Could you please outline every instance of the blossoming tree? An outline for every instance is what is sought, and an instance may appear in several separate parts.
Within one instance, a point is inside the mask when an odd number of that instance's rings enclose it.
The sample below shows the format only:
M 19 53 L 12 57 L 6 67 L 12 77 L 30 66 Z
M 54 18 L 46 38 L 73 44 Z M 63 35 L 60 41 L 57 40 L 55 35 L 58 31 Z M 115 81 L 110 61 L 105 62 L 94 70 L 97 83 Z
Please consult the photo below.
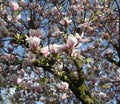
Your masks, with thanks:
M 119 103 L 120 101 L 120 34 L 120 0 L 0 0 L 0 84 L 1 94 L 0 99 L 2 103 L 9 104 L 17 103 L 20 104 L 34 104 L 37 100 L 45 103 L 56 104 L 62 103 L 65 104 L 74 104 L 82 102 L 82 104 L 98 104 L 110 103 L 114 102 Z M 6 93 L 2 92 L 4 89 Z

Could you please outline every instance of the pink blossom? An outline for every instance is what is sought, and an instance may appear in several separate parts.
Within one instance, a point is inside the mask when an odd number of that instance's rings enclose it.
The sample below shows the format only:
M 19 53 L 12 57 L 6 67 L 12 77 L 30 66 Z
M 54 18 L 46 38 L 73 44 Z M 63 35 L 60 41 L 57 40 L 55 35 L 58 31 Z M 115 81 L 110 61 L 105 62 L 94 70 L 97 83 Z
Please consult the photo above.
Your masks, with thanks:
M 13 1 L 12 0 L 9 4 L 13 11 L 14 10 L 15 11 L 19 9 L 19 6 L 17 2 Z
M 66 82 L 62 82 L 61 85 L 61 89 L 66 90 L 69 88 L 69 84 Z
M 53 29 L 52 36 L 57 36 L 63 34 L 62 30 L 61 32 L 57 25 L 54 25 Z
M 26 65 L 29 65 L 33 63 L 36 59 L 36 55 L 29 51 L 27 51 L 26 56 L 26 57 L 23 62 L 25 66 Z
M 55 7 L 54 6 L 51 10 L 52 15 L 61 14 L 57 11 L 59 10 Z
M 60 21 L 61 24 L 67 27 L 72 21 L 73 20 L 69 20 L 69 19 L 65 17 L 64 19 Z
M 25 2 L 25 0 L 20 0 L 21 2 Z
M 100 92 L 99 95 L 101 97 L 106 97 L 106 94 L 102 92 Z
M 64 51 L 63 50 L 63 45 L 55 44 L 51 45 L 50 44 L 50 48 L 51 52 L 56 53 Z
M 15 19 L 16 22 L 21 19 L 21 14 L 20 14 L 16 16 Z
M 36 55 L 29 52 L 27 56 L 28 56 L 28 59 L 26 59 L 30 62 L 28 63 L 33 63 L 36 59 Z
M 39 93 L 42 92 L 43 89 L 42 86 L 38 85 L 39 86 L 34 86 L 34 88 L 35 92 Z
M 38 50 L 37 51 L 39 50 L 40 40 L 38 37 L 30 37 L 32 36 L 26 38 L 26 39 L 29 44 L 29 47 L 34 50 Z
M 77 32 L 75 35 L 76 39 L 77 37 L 78 42 L 81 42 L 82 40 L 82 36 L 80 36 Z
M 62 45 L 57 44 L 53 44 L 53 45 L 46 46 L 42 48 L 41 47 L 41 52 L 43 55 L 43 56 L 47 57 L 50 53 L 51 52 L 57 54 L 55 53 L 63 52 L 64 46 Z
M 31 29 L 29 31 L 30 36 L 34 37 L 35 36 L 39 38 L 41 37 L 42 33 L 40 29 L 35 29 L 37 30 Z
M 66 99 L 67 97 L 66 93 L 65 92 L 62 96 L 62 100 Z
M 30 19 L 28 16 L 26 19 L 27 22 L 31 20 Z
M 12 20 L 12 16 L 11 15 L 7 15 L 7 18 L 10 22 Z
M 20 78 L 17 79 L 17 84 L 20 84 L 22 81 L 22 79 Z
M 83 27 L 87 27 L 86 28 L 90 26 L 90 22 L 85 22 L 83 25 Z
M 41 49 L 41 53 L 42 53 L 44 57 L 46 57 L 50 54 L 49 49 L 49 48 L 50 47 L 46 46 L 42 48 Z
M 67 41 L 68 48 L 73 49 L 78 43 L 78 41 L 76 37 L 72 35 L 69 35 Z
M 71 57 L 72 56 L 73 56 L 77 58 L 81 57 L 80 56 L 80 54 L 79 50 L 75 49 L 72 51 Z

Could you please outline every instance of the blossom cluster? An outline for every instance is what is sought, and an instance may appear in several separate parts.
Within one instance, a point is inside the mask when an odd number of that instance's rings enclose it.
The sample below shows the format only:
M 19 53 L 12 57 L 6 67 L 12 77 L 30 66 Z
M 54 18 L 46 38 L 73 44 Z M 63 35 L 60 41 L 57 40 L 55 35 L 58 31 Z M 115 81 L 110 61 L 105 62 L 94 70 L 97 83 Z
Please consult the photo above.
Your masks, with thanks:
M 51 44 L 48 46 L 44 46 L 46 47 L 41 48 L 41 53 L 46 57 L 51 53 L 57 54 L 58 53 L 65 53 L 69 54 L 67 52 L 71 51 L 70 52 L 70 54 L 74 56 L 75 52 L 77 54 L 76 50 L 77 51 L 78 51 L 76 47 L 79 43 L 81 40 L 82 42 L 82 37 L 78 35 L 75 36 L 70 34 L 67 39 L 65 44 Z
M 37 29 L 38 30 L 30 29 L 29 32 L 30 37 L 29 35 L 29 37 L 27 36 L 26 40 L 29 44 L 29 48 L 34 51 L 34 50 L 37 51 L 39 50 L 40 44 L 40 40 L 41 34 L 42 36 L 41 30 Z

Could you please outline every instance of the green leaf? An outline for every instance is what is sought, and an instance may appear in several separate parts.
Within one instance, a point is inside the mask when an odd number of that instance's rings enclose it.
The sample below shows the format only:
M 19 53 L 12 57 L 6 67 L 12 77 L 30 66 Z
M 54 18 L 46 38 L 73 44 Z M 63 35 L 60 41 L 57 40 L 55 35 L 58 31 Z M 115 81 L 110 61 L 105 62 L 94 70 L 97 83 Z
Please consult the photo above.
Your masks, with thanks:
M 102 88 L 105 89 L 108 87 L 106 85 L 102 85 Z
M 88 63 L 92 63 L 93 59 L 92 61 L 92 58 L 87 58 L 86 62 Z
M 18 16 L 19 12 L 18 11 L 14 11 L 13 14 L 14 16 Z

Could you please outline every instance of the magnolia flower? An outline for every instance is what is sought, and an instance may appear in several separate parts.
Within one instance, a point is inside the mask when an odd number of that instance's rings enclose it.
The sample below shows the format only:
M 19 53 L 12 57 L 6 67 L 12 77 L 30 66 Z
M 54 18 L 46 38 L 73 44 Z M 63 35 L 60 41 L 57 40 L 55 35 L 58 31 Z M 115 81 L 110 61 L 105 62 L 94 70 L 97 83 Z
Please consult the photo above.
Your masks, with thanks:
M 9 4 L 9 5 L 12 9 L 13 10 L 15 11 L 19 9 L 19 6 L 17 2 L 13 1 L 12 0 Z
M 16 14 L 12 16 L 10 15 L 7 16 L 7 19 L 10 21 L 19 22 L 17 21 L 21 19 L 21 14 L 16 15 Z
M 23 62 L 25 66 L 26 65 L 29 65 L 33 63 L 36 59 L 36 55 L 29 51 L 27 52 L 26 52 L 25 56 L 26 54 L 26 56 Z
M 40 38 L 42 33 L 40 29 L 33 30 L 35 29 L 30 29 L 29 32 L 30 36 L 34 37 L 35 36 L 39 38 Z
M 66 93 L 65 92 L 62 96 L 62 100 L 66 99 L 67 97 Z
M 78 49 L 74 49 L 72 52 L 71 56 L 73 56 L 77 58 L 81 57 L 80 56 L 80 53 Z
M 57 25 L 54 25 L 52 29 L 52 36 L 57 36 L 64 33 L 62 31 L 61 32 Z
M 58 70 L 62 70 L 64 65 L 63 64 L 61 61 L 60 64 L 59 62 L 56 66 L 55 64 L 55 69 Z
M 99 95 L 101 97 L 106 97 L 106 94 L 102 92 L 100 92 Z
M 7 15 L 7 18 L 10 22 L 12 20 L 12 16 L 11 15 Z
M 25 0 L 20 0 L 21 2 L 25 2 Z
M 16 22 L 21 19 L 21 14 L 20 14 L 16 16 L 15 19 Z
M 60 21 L 61 24 L 67 27 L 72 21 L 73 20 L 69 20 L 69 19 L 65 17 L 64 19 Z
M 35 92 L 39 93 L 42 92 L 43 88 L 42 86 L 38 85 L 36 86 L 34 86 L 34 88 Z
M 63 45 L 55 44 L 51 45 L 50 46 L 50 51 L 54 53 L 62 52 L 63 50 Z
M 27 22 L 31 20 L 30 19 L 28 16 L 26 19 Z
M 72 35 L 69 35 L 67 41 L 68 48 L 73 49 L 78 43 L 78 41 L 76 37 Z
M 26 38 L 26 39 L 29 44 L 29 47 L 34 50 L 38 50 L 39 48 L 40 43 L 40 39 L 37 37 L 30 37 L 32 36 Z
M 69 84 L 66 82 L 62 82 L 61 85 L 61 89 L 66 90 L 69 88 Z
M 36 59 L 36 55 L 29 52 L 27 56 L 28 56 L 27 61 L 28 59 L 29 63 L 33 63 Z
M 82 39 L 84 33 L 82 32 L 81 36 L 77 33 L 76 32 L 75 36 L 77 39 L 79 43 L 80 41 L 81 43 Z
M 55 7 L 54 6 L 51 10 L 52 15 L 61 14 L 57 11 L 59 10 Z
M 20 84 L 22 81 L 22 79 L 20 78 L 17 79 L 17 84 Z
M 49 48 L 50 47 L 46 46 L 42 48 L 41 49 L 41 53 L 42 53 L 44 57 L 46 57 L 50 54 L 49 49 Z
M 49 52 L 55 53 L 55 54 L 59 52 L 63 52 L 63 50 L 64 46 L 62 45 L 57 44 L 53 44 L 53 45 L 46 46 L 42 48 L 41 49 L 41 53 L 44 54 L 42 55 L 46 57 L 51 53 Z

